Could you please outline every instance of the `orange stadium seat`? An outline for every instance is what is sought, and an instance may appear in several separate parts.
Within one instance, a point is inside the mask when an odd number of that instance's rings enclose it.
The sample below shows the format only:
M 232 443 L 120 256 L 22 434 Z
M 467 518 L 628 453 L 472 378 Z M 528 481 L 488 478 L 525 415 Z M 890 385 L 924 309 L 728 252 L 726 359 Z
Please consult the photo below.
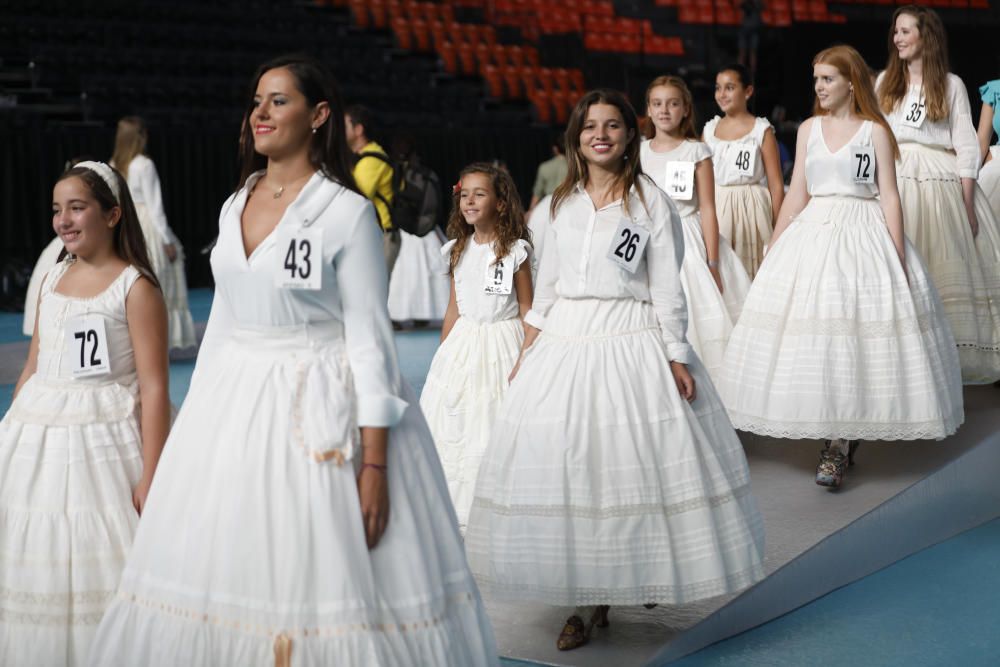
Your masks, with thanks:
M 403 16 L 397 16 L 391 19 L 391 28 L 396 37 L 399 47 L 405 50 L 411 50 L 413 46 L 413 41 L 408 20 Z
M 489 96 L 497 99 L 502 98 L 504 90 L 502 77 L 498 67 L 494 65 L 488 65 L 484 67 L 483 77 L 486 82 Z
M 421 18 L 413 18 L 410 22 L 411 29 L 415 39 L 415 46 L 417 51 L 426 52 L 431 50 L 431 35 L 426 21 Z
M 457 52 L 455 46 L 449 42 L 445 42 L 437 44 L 437 51 L 441 59 L 444 69 L 451 74 L 458 74 L 458 69 Z
M 551 103 L 549 93 L 544 90 L 535 90 L 530 92 L 530 98 L 535 108 L 538 118 L 541 123 L 549 124 L 552 120 L 552 116 Z
M 521 76 L 521 70 L 520 66 L 508 65 L 500 68 L 501 73 L 506 87 L 508 97 L 518 99 L 523 98 L 523 88 Z
M 367 3 L 363 0 L 351 0 L 350 5 L 350 10 L 355 23 L 361 28 L 368 29 L 371 25 L 371 20 L 368 10 Z

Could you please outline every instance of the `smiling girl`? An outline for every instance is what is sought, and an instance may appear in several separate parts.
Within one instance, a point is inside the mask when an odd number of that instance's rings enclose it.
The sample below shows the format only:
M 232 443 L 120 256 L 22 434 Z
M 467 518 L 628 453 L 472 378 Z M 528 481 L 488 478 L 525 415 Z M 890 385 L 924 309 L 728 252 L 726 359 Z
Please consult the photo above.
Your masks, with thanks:
M 715 100 L 723 114 L 707 122 L 703 130 L 703 139 L 711 147 L 715 181 L 715 204 L 721 237 L 728 240 L 751 278 L 755 275 L 763 258 L 763 248 L 769 243 L 775 218 L 784 197 L 784 190 L 778 145 L 771 124 L 764 118 L 754 117 L 746 107 L 755 90 L 748 71 L 743 65 L 733 64 L 721 69 L 716 77 Z
M 832 488 L 840 487 L 860 439 L 885 440 L 940 439 L 954 432 L 963 421 L 962 390 L 956 349 L 938 298 L 920 257 L 904 236 L 894 169 L 897 145 L 878 108 L 865 62 L 852 47 L 838 46 L 820 52 L 813 61 L 815 100 L 814 115 L 800 126 L 791 186 L 781 209 L 769 251 L 754 282 L 727 350 L 720 389 L 735 428 L 771 437 L 827 440 L 816 472 L 815 483 Z
M 738 318 L 750 284 L 749 276 L 727 240 L 721 238 L 715 214 L 715 190 L 711 147 L 697 139 L 693 100 L 685 82 L 676 76 L 660 76 L 647 87 L 647 112 L 654 129 L 654 137 L 641 143 L 640 156 L 643 170 L 671 197 L 681 217 L 685 248 L 681 277 L 688 308 L 687 339 L 709 371 L 713 381 L 717 381 L 726 345 L 733 326 Z
M 106 163 L 82 162 L 65 172 L 53 191 L 53 227 L 65 249 L 64 257 L 43 279 L 28 360 L 16 386 L 13 402 L 0 428 L 0 665 L 83 666 L 103 611 L 114 594 L 169 428 L 169 416 L 166 308 L 147 256 L 140 224 L 124 179 Z
M 608 605 L 680 603 L 739 590 L 762 578 L 763 528 L 751 491 L 744 453 L 703 366 L 685 339 L 686 306 L 680 279 L 683 238 L 675 207 L 639 167 L 639 127 L 634 109 L 620 93 L 598 89 L 584 95 L 573 110 L 566 133 L 568 177 L 554 192 L 535 294 L 519 365 L 499 412 L 476 485 L 466 542 L 471 566 L 480 584 L 499 596 L 577 607 L 558 637 L 557 648 L 567 651 L 587 643 L 593 626 L 607 626 Z
M 887 65 L 876 81 L 880 109 L 886 116 L 901 148 L 896 170 L 906 235 L 927 262 L 928 269 L 941 298 L 958 347 L 963 379 L 966 384 L 992 383 L 1000 378 L 1000 228 L 987 199 L 975 181 L 982 161 L 966 88 L 960 78 L 949 72 L 945 30 L 938 15 L 930 8 L 907 6 L 895 10 L 889 32 Z
M 476 477 L 497 413 L 524 337 L 523 318 L 531 306 L 532 290 L 529 235 L 516 186 L 507 170 L 488 163 L 475 163 L 462 170 L 454 195 L 447 233 L 453 238 L 441 250 L 448 259 L 451 277 L 451 294 L 442 329 L 442 343 L 433 358 L 421 397 L 421 405 L 435 440 L 462 531 L 467 524 Z

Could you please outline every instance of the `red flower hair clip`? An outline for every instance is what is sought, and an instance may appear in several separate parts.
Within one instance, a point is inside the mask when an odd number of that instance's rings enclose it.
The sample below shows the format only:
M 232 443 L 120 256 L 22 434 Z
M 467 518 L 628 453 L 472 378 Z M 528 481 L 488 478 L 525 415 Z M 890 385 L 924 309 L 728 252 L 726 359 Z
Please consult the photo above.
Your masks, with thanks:
M 453 194 L 459 194 L 462 188 L 462 185 L 460 179 L 453 187 Z

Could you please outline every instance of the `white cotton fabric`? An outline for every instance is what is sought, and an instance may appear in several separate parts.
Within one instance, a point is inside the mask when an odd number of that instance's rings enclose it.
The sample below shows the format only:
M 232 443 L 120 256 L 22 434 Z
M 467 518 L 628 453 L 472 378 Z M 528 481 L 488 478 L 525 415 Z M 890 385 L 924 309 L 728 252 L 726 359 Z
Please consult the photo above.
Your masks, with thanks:
M 698 388 L 698 398 L 689 405 L 676 390 L 669 363 L 686 345 L 683 338 L 685 308 L 679 277 L 683 248 L 680 222 L 669 199 L 645 177 L 629 195 L 633 215 L 642 215 L 652 234 L 637 275 L 646 283 L 645 298 L 624 290 L 610 295 L 607 280 L 617 271 L 625 287 L 639 282 L 605 257 L 618 225 L 614 217 L 580 215 L 595 209 L 584 190 L 576 190 L 560 208 L 548 230 L 534 305 L 543 327 L 504 398 L 478 477 L 466 538 L 470 564 L 480 584 L 496 595 L 557 605 L 679 603 L 736 591 L 763 578 L 763 526 L 752 495 L 745 457 L 707 373 L 695 355 L 685 357 Z M 623 215 L 620 202 L 601 211 Z M 638 195 L 639 187 L 647 204 L 647 215 Z M 566 285 L 577 288 L 567 297 Z
M 310 179 L 271 234 L 246 258 L 239 221 L 255 177 L 223 206 L 218 242 L 211 257 L 217 287 L 209 326 L 187 398 L 171 431 L 118 593 L 102 623 L 89 663 L 94 666 L 272 665 L 286 638 L 290 640 L 292 665 L 498 665 L 493 636 L 466 561 L 444 479 L 424 419 L 399 375 L 386 303 L 387 287 L 380 229 L 370 202 L 317 173 Z M 388 527 L 376 550 L 367 550 L 357 488 L 359 426 L 389 427 L 388 478 L 391 513 Z M 322 287 L 316 291 L 275 288 L 272 275 L 285 255 L 274 239 L 279 229 L 300 226 L 322 229 Z
M 138 519 L 132 503 L 132 491 L 142 473 L 138 391 L 133 351 L 126 318 L 125 298 L 140 273 L 129 265 L 100 295 L 84 299 L 64 296 L 55 289 L 72 260 L 65 260 L 48 273 L 40 289 L 38 366 L 36 372 L 25 382 L 0 425 L 0 587 L 0 665 L 84 665 L 99 622 L 116 589 Z M 110 375 L 80 379 L 72 376 L 71 356 L 76 350 L 66 350 L 67 326 L 73 318 L 86 315 L 102 317 L 107 335 Z
M 461 530 L 466 528 L 480 462 L 488 444 L 498 409 L 508 386 L 508 377 L 517 359 L 524 336 L 515 289 L 508 295 L 487 295 L 483 289 L 487 268 L 497 260 L 493 244 L 478 244 L 470 237 L 455 272 L 454 279 L 459 317 L 449 334 L 434 355 L 421 396 L 420 405 L 426 417 L 440 457 Z M 518 240 L 512 251 L 512 266 L 519 267 L 530 258 L 530 247 L 526 241 Z M 441 251 L 445 257 L 449 257 L 456 241 L 449 241 Z
M 720 390 L 735 428 L 773 437 L 884 440 L 942 438 L 953 433 L 964 420 L 958 354 L 939 300 L 918 252 L 906 242 L 907 273 L 903 271 L 876 197 L 854 197 L 855 187 L 849 176 L 854 165 L 847 145 L 831 153 L 822 137 L 820 120 L 814 117 L 808 138 L 806 161 L 807 181 L 820 177 L 825 183 L 808 182 L 809 188 L 832 194 L 813 197 L 769 252 L 753 284 L 725 355 Z M 867 120 L 857 136 L 870 145 L 871 125 Z
M 963 380 L 966 384 L 988 384 L 1000 379 L 1000 225 L 984 193 L 977 187 L 974 194 L 974 204 L 979 227 L 979 234 L 973 238 L 954 153 L 917 144 L 901 144 L 901 157 L 897 165 L 897 180 L 901 201 L 906 235 L 925 260 L 927 269 L 940 297 L 958 348 Z
M 693 197 L 690 201 L 674 201 L 681 216 L 685 248 L 685 255 L 681 270 L 681 278 L 688 309 L 687 339 L 712 376 L 713 381 L 717 381 L 729 336 L 739 316 L 750 285 L 749 275 L 726 238 L 719 236 L 719 267 L 724 291 L 720 293 L 707 264 L 707 252 L 702 231 L 696 186 Z M 665 183 L 667 163 L 671 161 L 689 161 L 695 163 L 711 158 L 711 151 L 704 142 L 686 141 L 673 150 L 665 153 L 652 151 L 650 141 L 644 141 L 640 152 L 643 171 L 659 183 Z
M 926 118 L 919 128 L 910 127 L 902 124 L 906 111 L 904 107 L 906 96 L 886 117 L 897 140 L 901 146 L 912 143 L 955 153 L 957 157 L 956 174 L 963 178 L 977 178 L 980 164 L 979 144 L 971 114 L 970 102 L 965 85 L 957 75 L 951 73 L 947 74 L 947 89 L 949 116 L 936 122 Z M 907 94 L 920 92 L 921 88 L 919 84 L 909 86 Z M 876 90 L 880 87 L 884 77 L 884 72 L 879 74 L 876 83 Z
M 161 288 L 167 310 L 168 326 L 168 348 L 179 349 L 192 347 L 198 343 L 188 301 L 188 291 L 185 272 L 185 255 L 182 245 L 168 225 L 163 206 L 159 179 L 154 163 L 144 155 L 137 155 L 129 165 L 127 179 L 143 233 L 150 262 Z M 172 263 L 167 256 L 164 245 L 175 245 L 177 256 Z
M 980 187 L 983 191 L 987 198 L 995 218 L 1000 219 L 1000 144 L 989 147 L 991 159 L 981 169 L 978 178 L 978 182 Z
M 757 117 L 751 131 L 742 137 L 732 140 L 721 140 L 714 134 L 721 117 L 715 116 L 703 128 L 703 137 L 711 149 L 715 179 L 715 196 L 716 212 L 721 236 L 728 240 L 750 278 L 755 275 L 763 259 L 763 249 L 770 241 L 772 232 L 773 212 L 770 193 L 767 188 L 764 162 L 761 150 L 766 132 L 772 126 L 766 119 Z M 755 152 L 754 172 L 749 176 L 743 175 L 735 167 L 736 153 L 748 146 Z
M 44 249 L 37 260 L 30 277 L 25 297 L 22 331 L 25 336 L 32 336 L 34 331 L 38 300 L 40 293 L 42 282 L 46 274 L 57 264 L 59 255 L 63 251 L 64 245 L 61 238 L 56 236 Z
M 439 321 L 443 319 L 450 296 L 450 283 L 447 272 L 448 268 L 441 255 L 442 242 L 435 229 L 421 238 L 400 230 L 401 240 L 400 250 L 390 278 L 388 304 L 390 319 L 399 322 L 414 320 Z

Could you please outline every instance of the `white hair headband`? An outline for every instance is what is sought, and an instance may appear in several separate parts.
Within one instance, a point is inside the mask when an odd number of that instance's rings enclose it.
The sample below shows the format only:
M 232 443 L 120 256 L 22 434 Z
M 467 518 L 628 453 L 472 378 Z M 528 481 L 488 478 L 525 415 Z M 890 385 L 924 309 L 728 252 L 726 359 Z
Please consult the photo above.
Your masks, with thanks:
M 94 172 L 106 182 L 110 189 L 117 203 L 120 204 L 121 198 L 117 179 L 115 174 L 111 167 L 105 163 L 93 161 L 81 161 L 73 167 L 85 168 Z

